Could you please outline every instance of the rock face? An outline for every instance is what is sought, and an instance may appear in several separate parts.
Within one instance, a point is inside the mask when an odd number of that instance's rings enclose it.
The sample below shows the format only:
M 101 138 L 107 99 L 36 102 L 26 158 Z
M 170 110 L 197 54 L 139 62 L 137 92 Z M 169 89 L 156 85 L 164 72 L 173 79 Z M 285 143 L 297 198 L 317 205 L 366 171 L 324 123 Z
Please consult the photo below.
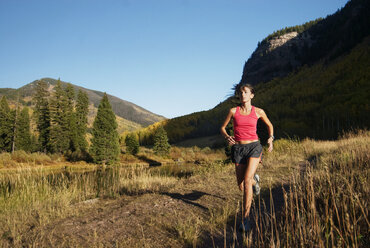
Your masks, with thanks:
M 260 43 L 244 66 L 241 83 L 249 83 L 253 85 L 269 81 L 277 77 L 283 77 L 295 70 L 304 65 L 312 65 L 319 61 L 329 62 L 342 55 L 347 53 L 357 44 L 370 34 L 370 1 L 366 0 L 350 0 L 342 9 L 311 26 L 302 29 L 300 33 L 294 32 L 289 32 L 267 39 Z
M 312 45 L 313 41 L 308 33 L 304 33 L 298 34 L 298 32 L 291 32 L 260 43 L 256 50 L 254 51 L 249 60 L 245 63 L 242 80 L 254 85 L 260 82 L 265 82 L 277 77 L 285 76 L 286 75 L 295 68 L 300 66 L 301 62 L 299 59 L 300 51 Z
M 261 48 L 266 50 L 270 52 L 274 50 L 276 48 L 281 46 L 287 42 L 297 37 L 298 33 L 299 32 L 291 32 L 284 35 L 277 37 L 273 38 L 269 41 L 265 43 L 266 45 L 262 47 Z M 266 46 L 267 44 L 267 48 Z

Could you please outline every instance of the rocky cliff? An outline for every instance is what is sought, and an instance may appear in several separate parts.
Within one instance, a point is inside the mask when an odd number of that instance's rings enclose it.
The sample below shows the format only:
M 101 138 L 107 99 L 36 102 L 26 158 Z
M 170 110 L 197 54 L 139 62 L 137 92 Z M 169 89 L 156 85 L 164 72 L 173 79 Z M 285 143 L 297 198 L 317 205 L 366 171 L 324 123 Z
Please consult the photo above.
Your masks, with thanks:
M 342 55 L 347 53 L 357 44 L 370 34 L 370 1 L 364 0 L 352 0 L 347 3 L 345 7 L 335 13 L 317 22 L 307 23 L 294 28 L 300 31 L 285 32 L 293 28 L 288 28 L 279 31 L 260 42 L 255 50 L 244 66 L 241 82 L 243 83 L 247 82 L 253 85 L 260 83 L 267 82 L 277 77 L 283 77 L 304 65 L 312 65 L 319 61 L 323 61 L 328 62 Z
M 298 32 L 293 31 L 280 36 L 275 37 L 261 43 L 254 52 L 244 66 L 243 75 L 244 80 L 252 84 L 256 84 L 260 82 L 265 82 L 277 77 L 282 77 L 286 75 L 295 68 L 299 67 L 302 64 L 299 58 L 300 51 L 306 46 L 311 46 L 313 41 L 308 33 L 304 33 L 298 34 Z

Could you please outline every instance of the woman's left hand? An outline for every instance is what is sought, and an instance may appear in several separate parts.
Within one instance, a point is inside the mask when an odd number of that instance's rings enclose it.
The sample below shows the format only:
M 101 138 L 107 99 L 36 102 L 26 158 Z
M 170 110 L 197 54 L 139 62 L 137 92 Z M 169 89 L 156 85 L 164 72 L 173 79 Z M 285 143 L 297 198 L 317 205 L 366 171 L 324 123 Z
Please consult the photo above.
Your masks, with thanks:
M 271 137 L 270 137 L 267 142 L 269 145 L 268 151 L 271 152 L 273 149 L 273 140 L 275 140 Z
M 235 144 L 236 143 L 234 137 L 235 136 L 228 136 L 226 139 L 229 145 L 231 146 Z

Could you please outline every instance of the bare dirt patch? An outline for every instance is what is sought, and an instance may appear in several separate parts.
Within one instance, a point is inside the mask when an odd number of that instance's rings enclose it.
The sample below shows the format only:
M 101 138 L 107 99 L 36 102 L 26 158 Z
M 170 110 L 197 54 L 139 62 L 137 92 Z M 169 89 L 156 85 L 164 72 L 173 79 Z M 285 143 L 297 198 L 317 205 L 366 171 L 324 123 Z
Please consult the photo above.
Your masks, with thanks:
M 167 190 L 153 193 L 144 193 L 134 196 L 123 195 L 115 199 L 99 199 L 88 203 L 76 205 L 77 213 L 50 223 L 45 226 L 30 231 L 27 239 L 22 243 L 26 246 L 33 245 L 48 247 L 69 247 L 73 246 L 86 247 L 100 246 L 105 247 L 182 247 L 194 244 L 206 247 L 213 244 L 204 243 L 207 239 L 204 229 L 206 223 L 211 217 L 211 212 L 229 202 L 233 202 L 237 207 L 237 201 L 240 197 L 240 193 L 235 183 L 233 168 L 226 167 L 220 171 L 193 176 L 179 181 L 175 186 Z

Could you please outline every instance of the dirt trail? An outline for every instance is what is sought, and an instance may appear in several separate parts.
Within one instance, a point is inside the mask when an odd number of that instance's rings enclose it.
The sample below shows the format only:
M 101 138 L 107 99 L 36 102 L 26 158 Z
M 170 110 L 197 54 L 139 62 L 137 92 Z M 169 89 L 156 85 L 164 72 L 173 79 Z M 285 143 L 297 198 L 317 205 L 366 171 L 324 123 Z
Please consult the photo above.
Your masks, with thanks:
M 230 221 L 226 227 L 226 239 L 223 228 L 218 226 L 211 234 L 209 230 L 196 230 L 197 223 L 211 221 L 212 213 L 228 204 L 236 211 L 237 205 L 241 198 L 241 194 L 236 185 L 233 167 L 223 171 L 193 176 L 187 179 L 180 179 L 176 186 L 165 191 L 131 196 L 123 195 L 115 199 L 100 199 L 89 203 L 76 205 L 77 213 L 62 219 L 57 220 L 42 228 L 38 228 L 28 235 L 29 239 L 24 241 L 25 246 L 33 245 L 39 247 L 147 247 L 183 247 L 192 246 L 191 242 L 195 239 L 191 235 L 196 236 L 197 231 L 200 235 L 197 242 L 197 247 L 224 247 L 225 239 L 229 247 L 235 242 L 236 247 L 242 247 L 242 238 L 240 233 L 234 232 L 235 221 Z M 238 213 L 236 226 L 238 227 L 240 222 L 240 216 Z M 234 234 L 238 236 L 233 238 Z

